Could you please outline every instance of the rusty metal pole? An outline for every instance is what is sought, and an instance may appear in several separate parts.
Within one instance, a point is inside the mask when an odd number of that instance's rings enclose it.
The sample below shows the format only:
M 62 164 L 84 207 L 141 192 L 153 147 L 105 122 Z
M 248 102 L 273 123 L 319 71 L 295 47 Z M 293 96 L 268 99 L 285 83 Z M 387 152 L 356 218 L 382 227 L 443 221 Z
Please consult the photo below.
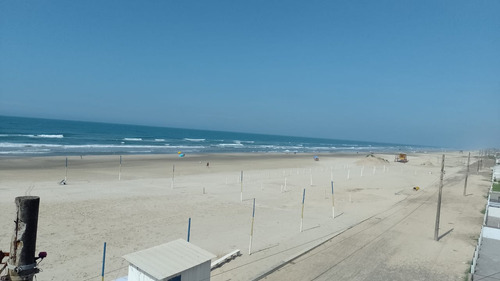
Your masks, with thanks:
M 40 271 L 36 268 L 35 254 L 39 206 L 40 198 L 36 196 L 23 196 L 21 197 L 16 197 L 15 201 L 17 208 L 17 217 L 15 221 L 15 227 L 12 239 L 9 259 L 8 262 L 8 275 L 11 281 L 32 281 L 35 274 Z
M 435 227 L 434 240 L 437 241 L 439 240 L 439 235 L 438 237 L 439 232 L 440 214 L 441 204 L 442 192 L 443 184 L 444 170 L 444 166 L 445 156 L 443 153 L 442 158 L 441 172 L 438 197 L 437 209 Z

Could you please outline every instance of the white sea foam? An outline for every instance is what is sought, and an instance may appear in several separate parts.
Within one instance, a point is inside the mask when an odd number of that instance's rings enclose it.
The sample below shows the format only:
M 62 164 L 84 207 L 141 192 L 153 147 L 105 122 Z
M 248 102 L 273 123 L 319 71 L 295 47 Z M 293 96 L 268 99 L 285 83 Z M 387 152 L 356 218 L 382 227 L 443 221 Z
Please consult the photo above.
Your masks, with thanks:
M 18 148 L 41 147 L 62 147 L 62 145 L 52 144 L 40 144 L 22 143 L 7 143 L 3 142 L 5 143 L 0 143 L 0 149 L 1 147 L 6 148 Z
M 187 146 L 183 145 L 171 146 L 167 144 L 167 145 L 163 146 L 167 148 L 184 149 L 204 149 L 207 147 L 203 146 Z
M 64 147 L 68 149 L 83 148 L 91 148 L 89 149 L 96 148 L 162 148 L 165 146 L 159 145 L 114 145 L 94 144 L 90 144 L 88 145 L 64 145 Z
M 140 138 L 125 138 L 122 140 L 127 141 L 141 141 L 144 139 Z
M 300 146 L 288 146 L 270 145 L 257 145 L 256 148 L 268 150 L 291 150 L 289 149 L 295 150 L 299 150 L 304 148 Z
M 243 144 L 239 143 L 224 143 L 222 144 L 218 144 L 218 146 L 223 147 L 237 147 L 239 148 L 244 146 Z
M 9 155 L 9 154 L 13 155 L 28 154 L 45 154 L 50 153 L 50 150 L 41 150 L 39 151 L 0 151 L 0 154 L 5 155 Z
M 207 139 L 196 139 L 188 138 L 184 138 L 184 140 L 194 142 L 202 142 L 206 140 Z
M 0 137 L 28 137 L 33 138 L 37 136 L 30 134 L 29 135 L 23 134 L 22 134 L 0 134 Z
M 37 135 L 37 137 L 44 138 L 64 138 L 64 135 L 63 134 L 51 135 L 44 134 L 40 135 Z
M 167 140 L 164 139 L 155 139 L 156 142 L 163 142 Z
M 39 134 L 41 135 L 37 135 L 33 136 L 29 135 L 30 137 L 41 138 L 64 138 L 64 135 L 60 134 Z

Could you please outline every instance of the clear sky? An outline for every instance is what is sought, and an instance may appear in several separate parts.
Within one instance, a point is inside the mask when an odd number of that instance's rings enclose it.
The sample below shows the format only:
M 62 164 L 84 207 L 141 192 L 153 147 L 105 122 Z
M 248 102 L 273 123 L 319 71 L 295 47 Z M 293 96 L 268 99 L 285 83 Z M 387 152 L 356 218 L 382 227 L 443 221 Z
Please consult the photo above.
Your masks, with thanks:
M 167 0 L 137 1 L 115 0 L 47 1 L 1 0 L 0 5 L 0 115 L 6 115 L 244 132 L 470 148 L 500 147 L 500 0 L 404 1 L 365 0 L 283 1 L 266 0 L 244 1 L 171 1 Z

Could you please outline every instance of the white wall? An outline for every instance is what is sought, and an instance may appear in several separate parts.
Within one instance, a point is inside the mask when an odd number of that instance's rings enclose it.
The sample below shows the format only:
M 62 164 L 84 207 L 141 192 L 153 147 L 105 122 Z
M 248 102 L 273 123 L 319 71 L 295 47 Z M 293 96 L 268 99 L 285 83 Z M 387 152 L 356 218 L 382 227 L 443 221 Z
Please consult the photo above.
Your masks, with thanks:
M 181 273 L 182 277 L 182 281 L 209 281 L 210 279 L 210 260 L 206 262 L 195 267 L 189 269 Z
M 195 267 L 189 269 L 181 273 L 181 277 L 182 281 L 210 281 L 210 271 L 211 273 L 210 264 L 210 260 L 206 262 Z M 159 281 L 148 275 L 130 263 L 128 273 L 128 281 Z M 169 279 L 167 278 L 160 281 L 165 281 Z
M 156 281 L 158 280 L 154 279 L 148 275 L 141 271 L 136 267 L 134 265 L 130 264 L 129 266 L 128 273 L 128 281 Z

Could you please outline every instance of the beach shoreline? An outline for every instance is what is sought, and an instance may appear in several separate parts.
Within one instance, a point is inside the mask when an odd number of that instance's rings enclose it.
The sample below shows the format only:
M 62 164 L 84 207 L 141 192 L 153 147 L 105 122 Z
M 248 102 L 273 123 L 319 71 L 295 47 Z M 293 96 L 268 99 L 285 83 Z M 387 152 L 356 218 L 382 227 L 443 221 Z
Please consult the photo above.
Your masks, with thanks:
M 126 275 L 128 265 L 121 256 L 180 238 L 186 239 L 188 218 L 192 218 L 191 242 L 219 257 L 235 249 L 240 249 L 242 256 L 212 272 L 212 280 L 247 280 L 289 256 L 309 247 L 322 239 L 407 202 L 415 201 L 435 193 L 439 174 L 441 153 L 408 153 L 409 163 L 394 163 L 394 153 L 378 153 L 371 157 L 366 154 L 308 153 L 227 153 L 209 154 L 187 154 L 183 159 L 174 154 L 123 155 L 120 168 L 120 155 L 93 156 L 69 156 L 67 171 L 65 165 L 66 156 L 0 158 L 0 203 L 4 209 L 0 215 L 0 249 L 6 250 L 10 242 L 15 197 L 26 195 L 41 196 L 37 251 L 47 251 L 49 256 L 40 266 L 43 270 L 38 277 L 44 280 L 99 280 L 103 242 L 108 243 L 107 281 Z M 469 211 L 464 226 L 455 228 L 449 239 L 441 244 L 458 244 L 460 256 L 447 257 L 451 263 L 466 262 L 473 253 L 474 244 L 468 235 L 479 232 L 482 214 Z M 465 167 L 466 153 L 446 152 L 446 177 L 458 179 L 448 184 L 458 186 Z M 472 195 L 461 199 L 458 190 L 450 188 L 447 192 L 461 200 L 473 201 L 470 208 L 481 209 L 484 188 L 480 174 L 469 177 Z M 428 223 L 414 234 L 432 239 L 434 214 L 429 210 Z M 249 248 L 251 205 L 254 197 L 256 201 L 255 229 L 251 254 Z M 299 230 L 301 201 L 304 188 L 306 192 L 303 232 Z M 466 264 L 461 264 L 445 269 L 454 277 L 463 274 Z M 461 218 L 452 216 L 454 211 L 443 208 L 444 223 Z M 335 219 L 332 218 L 331 180 L 335 182 Z M 313 155 L 319 155 L 319 161 L 314 161 Z M 59 184 L 66 178 L 66 185 Z

